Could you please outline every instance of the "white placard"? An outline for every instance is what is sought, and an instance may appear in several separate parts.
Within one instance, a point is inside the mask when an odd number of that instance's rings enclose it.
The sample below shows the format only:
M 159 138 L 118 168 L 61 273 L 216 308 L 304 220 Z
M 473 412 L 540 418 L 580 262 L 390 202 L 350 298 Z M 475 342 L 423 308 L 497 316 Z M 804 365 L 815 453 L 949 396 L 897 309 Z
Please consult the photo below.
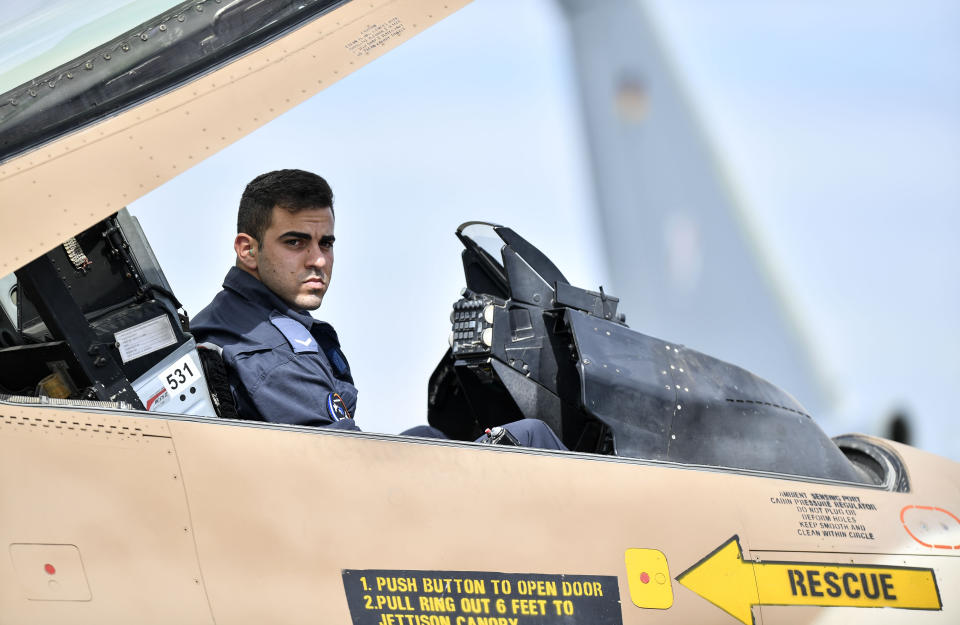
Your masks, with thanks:
M 189 353 L 177 362 L 162 372 L 158 377 L 159 380 L 170 395 L 173 396 L 183 393 L 189 388 L 190 384 L 201 377 L 199 366 Z
M 176 336 L 167 316 L 162 315 L 115 333 L 115 338 L 121 358 L 124 363 L 176 343 Z

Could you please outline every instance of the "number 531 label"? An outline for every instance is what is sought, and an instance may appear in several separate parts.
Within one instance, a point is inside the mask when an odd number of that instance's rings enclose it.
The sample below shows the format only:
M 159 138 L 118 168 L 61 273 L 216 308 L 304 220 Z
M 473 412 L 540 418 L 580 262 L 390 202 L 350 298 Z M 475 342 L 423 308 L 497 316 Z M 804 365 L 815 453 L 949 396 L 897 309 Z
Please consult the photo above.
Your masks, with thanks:
M 183 393 L 189 388 L 190 384 L 197 380 L 201 377 L 199 367 L 190 354 L 188 354 L 161 373 L 158 378 L 168 392 L 172 395 Z

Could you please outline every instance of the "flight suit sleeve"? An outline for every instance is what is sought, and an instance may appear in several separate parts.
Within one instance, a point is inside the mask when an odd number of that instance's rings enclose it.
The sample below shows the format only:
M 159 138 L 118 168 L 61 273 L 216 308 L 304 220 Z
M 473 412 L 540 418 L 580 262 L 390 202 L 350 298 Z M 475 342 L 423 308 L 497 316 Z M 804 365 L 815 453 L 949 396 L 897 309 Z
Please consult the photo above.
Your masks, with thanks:
M 322 368 L 314 358 L 298 357 L 279 359 L 272 352 L 257 352 L 237 356 L 235 369 L 248 396 L 261 416 L 270 422 L 361 431 L 352 418 L 334 419 L 327 410 L 327 397 L 336 391 L 335 382 Z

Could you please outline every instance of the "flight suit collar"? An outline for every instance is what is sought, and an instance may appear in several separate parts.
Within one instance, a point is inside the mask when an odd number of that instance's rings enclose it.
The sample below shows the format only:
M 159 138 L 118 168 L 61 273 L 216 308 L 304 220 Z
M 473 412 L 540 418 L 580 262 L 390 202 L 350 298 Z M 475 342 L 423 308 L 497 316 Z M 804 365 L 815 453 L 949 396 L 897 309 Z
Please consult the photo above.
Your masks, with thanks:
M 308 312 L 292 308 L 256 278 L 235 266 L 230 268 L 222 285 L 225 289 L 229 289 L 250 302 L 266 311 L 275 311 L 300 323 L 309 330 L 313 330 L 314 326 L 329 326 L 311 316 Z

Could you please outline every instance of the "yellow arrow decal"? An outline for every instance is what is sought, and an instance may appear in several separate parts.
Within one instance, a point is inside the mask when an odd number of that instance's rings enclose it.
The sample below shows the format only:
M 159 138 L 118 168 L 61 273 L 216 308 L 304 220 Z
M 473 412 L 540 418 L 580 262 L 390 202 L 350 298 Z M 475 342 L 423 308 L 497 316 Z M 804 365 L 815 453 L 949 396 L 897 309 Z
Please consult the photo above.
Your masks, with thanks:
M 889 566 L 798 562 L 744 562 L 739 540 L 736 535 L 676 578 L 678 582 L 730 614 L 745 625 L 753 623 L 752 605 L 788 605 L 866 607 L 890 607 L 929 610 L 940 610 L 942 605 L 933 569 Z

